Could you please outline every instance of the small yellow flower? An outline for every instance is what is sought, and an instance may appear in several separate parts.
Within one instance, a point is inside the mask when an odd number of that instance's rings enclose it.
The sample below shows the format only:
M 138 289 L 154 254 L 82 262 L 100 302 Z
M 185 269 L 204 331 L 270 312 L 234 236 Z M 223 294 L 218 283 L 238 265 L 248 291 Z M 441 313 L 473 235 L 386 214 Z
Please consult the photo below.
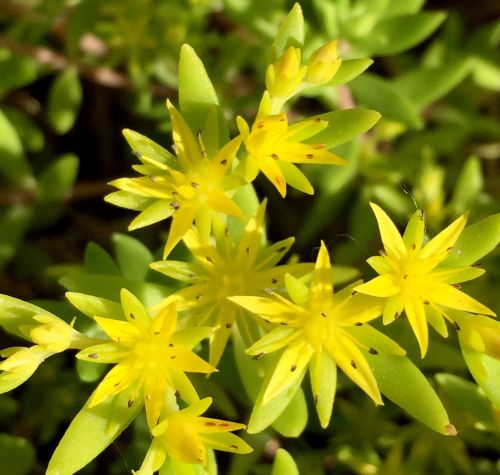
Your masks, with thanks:
M 266 74 L 266 86 L 271 96 L 288 98 L 295 94 L 303 80 L 307 70 L 306 66 L 301 67 L 301 49 L 290 46 L 273 64 L 269 65 Z
M 223 231 L 215 235 L 216 243 L 204 245 L 198 233 L 193 228 L 184 235 L 184 242 L 195 258 L 195 263 L 168 260 L 152 263 L 152 268 L 169 276 L 192 284 L 169 297 L 160 307 L 174 299 L 179 300 L 179 310 L 188 309 L 190 324 L 197 325 L 209 323 L 215 329 L 210 338 L 210 364 L 216 367 L 221 357 L 237 320 L 239 332 L 245 334 L 247 314 L 238 306 L 227 298 L 238 295 L 266 295 L 266 291 L 284 286 L 284 275 L 288 272 L 300 277 L 309 272 L 313 266 L 309 264 L 276 265 L 282 257 L 290 248 L 295 239 L 289 238 L 269 246 L 263 243 L 266 202 L 264 202 L 246 225 L 244 233 L 237 243 Z
M 454 267 L 446 267 L 446 260 L 466 224 L 466 216 L 461 216 L 425 245 L 424 236 L 425 226 L 423 212 L 417 211 L 410 220 L 402 237 L 395 225 L 380 207 L 371 203 L 379 227 L 384 248 L 380 255 L 369 258 L 367 262 L 378 272 L 379 276 L 355 288 L 358 292 L 373 296 L 386 298 L 382 317 L 384 324 L 392 323 L 404 310 L 419 343 L 422 357 L 426 354 L 428 343 L 428 321 L 442 336 L 447 336 L 447 330 L 444 318 L 454 323 L 454 318 L 446 309 L 455 309 L 480 314 L 495 315 L 490 309 L 458 289 L 459 283 L 473 279 L 483 274 L 484 270 L 472 266 Z
M 183 399 L 189 402 L 197 401 L 198 395 L 184 372 L 211 373 L 214 368 L 189 349 L 209 334 L 210 329 L 200 328 L 176 331 L 177 313 L 175 302 L 165 308 L 153 319 L 135 296 L 125 289 L 121 290 L 121 304 L 127 321 L 109 318 L 95 317 L 95 321 L 113 341 L 85 348 L 76 355 L 79 359 L 99 363 L 117 363 L 104 378 L 93 394 L 89 402 L 89 407 L 95 406 L 112 396 L 131 386 L 135 386 L 135 396 L 129 402 L 130 407 L 138 396 L 144 399 L 149 427 L 155 427 L 164 404 L 167 388 L 177 389 Z
M 381 305 L 379 300 L 353 292 L 353 285 L 333 294 L 332 273 L 328 252 L 323 242 L 313 272 L 310 288 L 290 275 L 286 275 L 286 287 L 293 301 L 288 300 L 275 293 L 272 297 L 237 296 L 229 299 L 276 325 L 276 328 L 259 340 L 246 351 L 256 357 L 285 348 L 262 397 L 264 404 L 278 395 L 289 386 L 303 378 L 305 371 L 309 367 L 312 389 L 318 414 L 323 428 L 328 425 L 331 415 L 335 390 L 336 366 L 340 367 L 346 375 L 368 394 L 378 405 L 382 402 L 377 383 L 364 355 L 364 351 L 376 354 L 381 351 L 405 354 L 400 347 L 365 323 L 381 315 Z
M 312 55 L 308 62 L 306 78 L 307 82 L 314 85 L 321 85 L 330 81 L 339 69 L 341 62 L 337 54 L 337 41 L 330 41 L 330 42 L 317 49 Z
M 303 143 L 316 135 L 328 126 L 328 122 L 320 117 L 302 121 L 289 126 L 286 113 L 281 114 L 262 117 L 253 125 L 251 131 L 245 120 L 241 117 L 237 117 L 237 123 L 247 151 L 248 155 L 242 162 L 245 178 L 249 181 L 254 180 L 260 170 L 273 184 L 282 196 L 286 195 L 286 183 L 304 192 L 312 194 L 314 191 L 310 183 L 294 163 L 324 164 L 345 165 L 344 160 L 326 149 L 323 143 Z
M 218 419 L 200 417 L 212 403 L 212 398 L 205 398 L 184 409 L 169 415 L 151 430 L 154 439 L 140 469 L 135 475 L 151 475 L 162 467 L 167 457 L 182 463 L 206 465 L 207 459 L 206 452 L 208 448 L 239 454 L 245 454 L 251 452 L 252 448 L 241 438 L 231 433 L 231 431 L 244 429 L 246 425 Z
M 228 174 L 241 142 L 241 137 L 237 137 L 229 142 L 211 158 L 208 154 L 200 136 L 198 141 L 182 116 L 171 103 L 167 101 L 172 123 L 174 147 L 178 160 L 172 159 L 165 164 L 145 156 L 139 156 L 144 165 L 134 167 L 146 176 L 137 178 L 122 178 L 109 183 L 130 195 L 135 195 L 140 199 L 138 205 L 133 209 L 140 209 L 141 213 L 130 223 L 129 230 L 136 229 L 172 217 L 172 222 L 164 252 L 165 259 L 194 221 L 204 240 L 208 240 L 214 214 L 219 213 L 243 218 L 241 211 L 234 201 L 227 194 L 246 183 L 242 179 Z M 123 207 L 123 193 L 117 192 L 107 195 L 106 200 Z

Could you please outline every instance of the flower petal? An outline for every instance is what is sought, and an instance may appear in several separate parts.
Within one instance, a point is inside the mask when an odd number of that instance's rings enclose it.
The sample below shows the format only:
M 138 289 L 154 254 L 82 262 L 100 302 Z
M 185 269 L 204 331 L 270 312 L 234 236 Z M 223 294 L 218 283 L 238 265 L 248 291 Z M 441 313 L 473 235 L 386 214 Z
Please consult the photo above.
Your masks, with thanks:
M 386 252 L 394 255 L 400 258 L 406 254 L 406 247 L 398 230 L 387 214 L 377 205 L 373 203 L 369 203 L 375 215 L 380 232 L 382 241 Z
M 404 308 L 410 324 L 414 332 L 420 347 L 422 359 L 425 355 L 428 347 L 428 329 L 426 315 L 423 303 L 416 299 L 407 299 L 404 303 Z
M 462 215 L 436 236 L 427 244 L 425 245 L 420 254 L 420 258 L 423 259 L 434 257 L 437 259 L 442 260 L 448 255 L 464 228 L 467 220 L 466 215 Z

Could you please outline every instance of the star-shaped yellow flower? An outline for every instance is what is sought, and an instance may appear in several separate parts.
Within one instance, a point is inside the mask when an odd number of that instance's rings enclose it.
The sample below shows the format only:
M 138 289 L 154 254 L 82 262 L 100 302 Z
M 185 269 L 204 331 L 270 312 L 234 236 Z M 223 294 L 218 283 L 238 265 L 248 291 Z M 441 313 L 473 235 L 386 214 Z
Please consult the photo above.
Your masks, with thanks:
M 246 180 L 253 181 L 260 170 L 273 184 L 282 196 L 286 195 L 286 183 L 302 191 L 311 194 L 315 191 L 305 176 L 293 163 L 325 164 L 344 165 L 344 160 L 326 149 L 323 143 L 304 143 L 328 126 L 328 122 L 318 117 L 302 121 L 289 126 L 287 116 L 284 112 L 276 115 L 269 115 L 258 118 L 251 129 L 242 117 L 237 117 L 237 123 L 245 145 L 248 156 L 244 158 L 241 165 Z
M 395 225 L 380 207 L 371 203 L 379 227 L 384 248 L 380 256 L 370 257 L 367 262 L 381 275 L 355 288 L 358 292 L 373 296 L 385 298 L 383 317 L 384 324 L 388 324 L 401 315 L 404 310 L 419 343 L 422 357 L 426 354 L 428 343 L 428 321 L 442 336 L 448 336 L 444 317 L 454 323 L 453 316 L 447 312 L 447 308 L 455 309 L 478 314 L 495 315 L 489 308 L 459 290 L 459 283 L 471 280 L 483 274 L 484 270 L 473 266 L 453 267 L 446 266 L 446 259 L 466 224 L 466 216 L 461 216 L 426 244 L 424 244 L 425 226 L 423 212 L 416 211 L 409 222 L 402 237 Z
M 281 265 L 276 265 L 295 241 L 292 237 L 267 246 L 264 241 L 264 221 L 266 205 L 265 200 L 246 225 L 243 235 L 237 242 L 223 230 L 216 234 L 214 244 L 204 244 L 195 228 L 187 232 L 183 238 L 184 242 L 195 258 L 195 262 L 191 263 L 167 260 L 153 263 L 152 268 L 169 276 L 191 284 L 168 298 L 162 306 L 174 299 L 179 300 L 179 310 L 188 310 L 190 321 L 192 325 L 211 324 L 215 330 L 210 337 L 210 364 L 217 366 L 233 329 L 234 322 L 238 321 L 238 328 L 247 342 L 251 338 L 246 334 L 248 315 L 241 307 L 230 301 L 228 297 L 239 295 L 263 296 L 270 290 L 283 287 L 285 274 L 290 273 L 299 277 L 304 275 L 312 270 L 312 265 L 304 263 Z
M 199 401 L 184 409 L 172 413 L 162 420 L 151 432 L 154 438 L 141 468 L 135 475 L 151 475 L 162 467 L 167 457 L 177 462 L 207 465 L 207 448 L 225 451 L 240 454 L 250 453 L 253 449 L 241 438 L 230 432 L 235 430 L 244 429 L 246 425 L 218 419 L 200 417 L 210 406 L 212 399 L 208 397 Z
M 333 293 L 332 273 L 328 251 L 322 242 L 313 273 L 310 287 L 288 274 L 286 278 L 286 287 L 292 302 L 276 294 L 269 297 L 237 296 L 230 299 L 278 326 L 247 350 L 249 354 L 259 358 L 268 353 L 285 348 L 264 393 L 263 400 L 264 404 L 278 395 L 289 386 L 303 377 L 308 366 L 316 407 L 322 426 L 327 427 L 331 416 L 336 382 L 336 366 L 340 367 L 346 375 L 360 387 L 378 404 L 383 404 L 377 383 L 364 355 L 365 351 L 376 355 L 380 350 L 404 355 L 401 347 L 365 323 L 381 315 L 380 300 L 356 293 L 351 285 L 337 293 Z
M 133 167 L 146 176 L 137 178 L 122 178 L 109 183 L 129 194 L 138 198 L 137 205 L 131 204 L 124 197 L 123 193 L 118 192 L 107 195 L 106 200 L 115 204 L 141 210 L 140 214 L 130 223 L 129 229 L 136 229 L 172 217 L 172 222 L 164 253 L 165 259 L 194 221 L 206 243 L 208 239 L 214 212 L 243 218 L 241 211 L 227 193 L 245 184 L 243 179 L 227 174 L 241 144 L 241 137 L 237 137 L 229 142 L 211 157 L 206 150 L 201 137 L 196 138 L 182 116 L 171 103 L 167 102 L 171 118 L 174 144 L 177 160 L 172 157 L 168 160 L 168 152 L 162 149 L 167 158 L 164 163 L 143 155 L 138 155 L 143 164 Z
M 149 428 L 155 426 L 164 405 L 166 392 L 168 387 L 179 391 L 181 398 L 189 402 L 199 400 L 196 391 L 185 374 L 187 372 L 209 373 L 216 370 L 191 350 L 199 341 L 208 335 L 210 329 L 202 327 L 176 331 L 177 313 L 175 302 L 163 309 L 155 318 L 151 317 L 137 298 L 125 289 L 121 291 L 121 303 L 126 321 L 109 318 L 95 317 L 95 321 L 113 341 L 88 347 L 77 354 L 77 358 L 96 363 L 112 363 L 116 364 L 103 379 L 91 397 L 89 407 L 95 406 L 112 396 L 131 386 L 135 386 L 135 397 L 128 402 L 131 407 L 137 397 L 144 398 Z

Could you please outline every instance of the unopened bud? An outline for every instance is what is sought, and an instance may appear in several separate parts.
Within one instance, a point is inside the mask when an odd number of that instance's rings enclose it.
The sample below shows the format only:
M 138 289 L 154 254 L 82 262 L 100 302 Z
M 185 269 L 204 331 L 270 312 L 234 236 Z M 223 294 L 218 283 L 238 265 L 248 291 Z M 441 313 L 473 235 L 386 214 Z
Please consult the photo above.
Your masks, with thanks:
M 308 62 L 307 69 L 306 79 L 310 84 L 319 85 L 324 84 L 331 80 L 339 69 L 342 60 L 338 58 L 337 51 L 337 41 L 330 41 L 330 42 L 317 49 L 312 55 Z
M 299 48 L 289 47 L 280 58 L 268 67 L 266 74 L 266 86 L 271 96 L 280 97 L 290 97 L 296 92 L 303 80 L 306 73 L 307 67 L 301 67 L 301 51 Z

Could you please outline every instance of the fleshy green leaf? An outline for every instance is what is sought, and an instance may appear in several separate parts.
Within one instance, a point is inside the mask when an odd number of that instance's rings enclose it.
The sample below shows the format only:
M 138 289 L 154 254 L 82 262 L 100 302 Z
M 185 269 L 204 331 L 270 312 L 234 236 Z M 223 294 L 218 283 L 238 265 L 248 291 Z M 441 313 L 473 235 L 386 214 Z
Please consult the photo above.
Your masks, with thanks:
M 76 179 L 77 175 L 79 162 L 77 157 L 73 154 L 66 154 L 53 161 L 49 165 L 41 174 L 38 178 L 39 192 L 38 198 L 43 202 L 56 202 L 62 200 L 68 193 L 72 187 Z
M 390 400 L 401 407 L 411 415 L 432 429 L 444 435 L 451 435 L 455 432 L 441 401 L 428 381 L 416 366 L 405 356 L 388 355 L 382 354 L 372 355 L 365 351 L 366 357 L 375 376 L 381 392 Z
M 66 297 L 70 303 L 84 314 L 92 318 L 95 316 L 103 317 L 121 320 L 125 320 L 121 304 L 113 301 L 91 295 L 87 295 L 82 293 L 72 292 L 67 292 Z
M 28 162 L 26 161 L 20 139 L 15 129 L 2 111 L 0 110 L 0 166 L 0 174 L 4 175 L 11 184 L 27 189 L 34 189 L 35 185 Z
M 414 14 L 420 11 L 422 7 L 426 0 L 407 0 L 403 1 L 397 0 L 388 0 L 384 14 L 384 18 L 393 17 L 398 17 L 398 16 Z
M 206 119 L 211 109 L 216 108 L 217 110 L 219 141 L 220 144 L 226 143 L 228 136 L 224 117 L 220 108 L 217 95 L 204 66 L 201 60 L 191 46 L 184 44 L 181 49 L 179 63 L 179 100 L 180 110 L 189 125 L 194 132 L 202 130 Z
M 24 205 L 14 205 L 1 212 L 0 210 L 0 221 L 2 224 L 2 228 L 0 232 L 0 269 L 2 269 L 15 254 L 22 239 L 29 226 L 32 215 L 32 209 Z
M 414 128 L 421 128 L 423 124 L 416 107 L 407 95 L 397 87 L 394 83 L 369 73 L 365 73 L 351 82 L 350 87 L 357 100 L 367 106 L 380 112 L 384 118 L 404 123 Z
M 67 475 L 72 474 L 84 467 L 100 454 L 106 447 L 110 445 L 131 422 L 142 408 L 142 404 L 137 399 L 131 407 L 127 405 L 136 387 L 131 387 L 108 399 L 102 403 L 89 409 L 85 406 L 75 417 L 69 426 L 58 445 L 49 463 L 46 473 L 48 475 Z
M 500 360 L 494 358 L 488 355 L 469 348 L 465 345 L 461 344 L 463 357 L 472 375 L 486 395 L 498 409 L 500 407 Z
M 391 55 L 399 53 L 408 49 L 418 44 L 434 32 L 444 20 L 447 15 L 443 12 L 425 12 L 416 14 L 400 16 L 384 20 L 374 26 L 371 32 L 360 39 L 356 37 L 353 41 L 355 45 L 359 47 L 368 54 L 387 55 Z
M 0 473 L 11 475 L 25 475 L 33 473 L 33 466 L 36 456 L 35 448 L 30 444 L 31 443 L 24 438 L 1 433 L 0 436 Z
M 473 264 L 490 252 L 500 243 L 500 214 L 495 214 L 488 217 L 465 228 L 452 250 L 449 257 L 443 263 L 444 266 L 464 266 Z
M 299 3 L 295 3 L 292 9 L 282 23 L 277 33 L 272 46 L 272 50 L 270 62 L 272 62 L 283 54 L 288 47 L 295 47 L 302 48 L 304 41 L 304 20 L 301 7 Z
M 426 69 L 420 68 L 403 75 L 397 78 L 394 83 L 417 107 L 422 108 L 445 95 L 459 84 L 470 73 L 470 63 L 466 60 L 462 59 L 439 67 Z
M 308 418 L 308 409 L 303 391 L 299 389 L 292 398 L 288 405 L 275 421 L 273 422 L 272 427 L 285 437 L 298 437 L 304 430 L 306 426 Z
M 82 99 L 82 90 L 77 70 L 74 68 L 70 68 L 61 73 L 55 80 L 50 88 L 47 107 L 47 117 L 50 124 L 58 134 L 63 134 L 69 131 L 73 126 L 79 111 Z
M 95 273 L 109 275 L 121 275 L 120 270 L 112 258 L 103 248 L 96 244 L 91 242 L 87 246 L 85 253 L 85 271 L 89 273 Z
M 122 274 L 127 279 L 139 281 L 145 280 L 147 274 L 149 270 L 149 266 L 153 259 L 152 254 L 146 246 L 136 239 L 130 236 L 116 233 L 112 236 L 116 259 Z
M 483 188 L 483 178 L 480 160 L 477 157 L 473 156 L 467 159 L 461 171 L 455 186 L 450 204 L 454 214 L 458 215 L 462 214 L 472 207 L 472 206 L 477 200 Z
M 284 448 L 279 448 L 276 452 L 275 458 L 272 469 L 271 475 L 299 475 L 299 471 L 295 462 L 292 456 Z
M 345 84 L 349 82 L 358 76 L 366 70 L 373 62 L 373 60 L 368 58 L 361 58 L 357 59 L 343 60 L 338 70 L 327 86 L 335 86 L 341 84 Z
M 318 117 L 328 121 L 328 126 L 309 140 L 310 143 L 324 143 L 325 147 L 329 149 L 349 141 L 358 135 L 365 132 L 374 126 L 381 117 L 379 113 L 375 111 L 361 108 L 354 108 L 352 109 L 337 111 L 322 114 Z

